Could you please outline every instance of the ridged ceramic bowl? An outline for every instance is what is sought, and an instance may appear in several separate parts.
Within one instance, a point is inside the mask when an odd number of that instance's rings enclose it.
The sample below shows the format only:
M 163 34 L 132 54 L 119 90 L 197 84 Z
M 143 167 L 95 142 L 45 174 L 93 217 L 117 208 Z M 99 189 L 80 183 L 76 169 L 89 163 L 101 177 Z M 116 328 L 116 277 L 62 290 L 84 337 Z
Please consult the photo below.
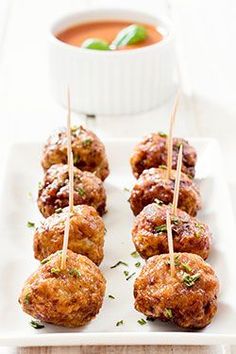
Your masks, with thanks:
M 66 107 L 66 89 L 69 85 L 71 96 L 71 110 L 88 114 L 100 114 L 109 115 L 132 114 L 149 110 L 155 107 L 171 95 L 175 89 L 176 74 L 175 69 L 175 60 L 174 39 L 171 26 L 165 19 L 136 11 L 124 9 L 101 9 L 84 11 L 67 15 L 55 21 L 50 28 L 49 58 L 53 92 L 58 102 Z M 130 50 L 110 51 L 89 50 L 73 46 L 63 42 L 56 38 L 56 34 L 63 30 L 76 24 L 101 20 L 126 20 L 134 22 L 145 23 L 157 26 L 159 31 L 163 34 L 164 38 L 158 43 L 148 46 Z

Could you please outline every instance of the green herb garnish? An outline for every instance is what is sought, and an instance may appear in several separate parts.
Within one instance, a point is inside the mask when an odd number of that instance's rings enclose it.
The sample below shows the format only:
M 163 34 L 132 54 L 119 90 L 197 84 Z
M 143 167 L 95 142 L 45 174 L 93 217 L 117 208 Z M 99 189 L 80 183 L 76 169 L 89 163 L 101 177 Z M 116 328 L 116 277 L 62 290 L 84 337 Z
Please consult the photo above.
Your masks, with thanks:
M 82 196 L 86 195 L 85 194 L 85 192 L 83 188 L 78 188 L 77 190 L 79 195 Z
M 49 262 L 51 257 L 50 256 L 42 260 L 41 261 L 40 263 L 42 264 L 42 265 L 47 263 L 48 262 Z
M 188 263 L 181 263 L 181 264 L 185 271 L 189 272 L 193 271 L 192 270 Z
M 143 319 L 139 319 L 137 322 L 141 325 L 145 325 L 147 322 L 142 318 Z
M 123 272 L 126 277 L 129 275 L 129 271 L 125 271 Z
M 70 275 L 78 277 L 78 278 L 82 276 L 81 275 L 80 271 L 74 268 L 70 270 L 69 273 Z
M 141 266 L 141 262 L 137 262 L 136 264 L 135 262 L 135 265 L 137 268 Z
M 112 295 L 110 294 L 107 296 L 111 299 L 115 299 L 116 298 Z
M 147 322 L 148 321 L 153 322 L 157 319 L 156 318 L 150 317 L 146 317 Z
M 185 272 L 183 272 L 183 276 L 182 281 L 184 282 L 187 287 L 192 287 L 195 283 L 200 277 L 200 275 L 201 274 L 197 273 L 193 275 L 191 275 Z
M 43 186 L 42 182 L 38 182 L 38 189 L 41 189 Z
M 174 215 L 171 219 L 171 220 L 173 223 L 173 224 L 177 225 L 179 222 L 179 218 L 175 216 Z
M 53 274 L 59 274 L 61 270 L 58 268 L 53 268 L 55 267 L 51 268 L 50 272 Z
M 167 136 L 167 134 L 163 132 L 158 132 L 158 135 L 161 137 L 166 138 Z
M 109 43 L 103 40 L 94 38 L 88 38 L 90 39 L 86 39 L 82 44 L 81 47 L 86 49 L 101 50 L 110 50 Z
M 128 264 L 122 261 L 118 261 L 117 263 L 110 267 L 111 269 L 115 268 L 120 265 L 128 266 Z
M 164 316 L 169 319 L 171 319 L 173 317 L 172 310 L 170 308 L 166 308 L 164 311 Z
M 129 192 L 131 191 L 126 187 L 124 187 L 124 191 Z
M 117 327 L 124 324 L 124 322 L 125 321 L 121 320 L 117 322 L 116 325 Z
M 136 251 L 135 251 L 130 254 L 133 258 L 139 258 L 139 253 Z
M 127 281 L 133 277 L 136 273 L 134 272 L 126 278 Z
M 56 210 L 55 208 L 55 213 L 59 213 L 58 214 L 62 212 L 64 210 L 61 208 L 57 208 Z
M 25 295 L 24 302 L 24 303 L 28 305 L 29 303 L 30 305 L 30 293 L 28 293 Z
M 88 138 L 82 141 L 82 145 L 83 147 L 87 147 L 91 146 L 92 142 L 92 139 Z
M 179 255 L 175 255 L 174 258 L 174 264 L 175 266 L 179 266 L 180 264 L 179 259 Z M 168 265 L 170 265 L 170 260 L 167 260 L 166 263 Z
M 162 165 L 162 164 L 158 166 L 158 168 L 165 169 L 167 169 L 167 166 L 166 165 Z
M 167 228 L 166 224 L 163 224 L 155 227 L 155 232 L 158 233 L 167 232 Z
M 33 328 L 37 329 L 41 329 L 45 327 L 42 323 L 36 320 L 31 320 L 30 324 Z
M 134 24 L 133 24 L 129 26 L 120 31 L 113 42 L 112 43 L 110 47 L 111 49 L 115 49 L 123 46 L 135 44 L 143 41 L 147 38 L 148 34 L 146 28 L 140 25 Z
M 27 227 L 30 228 L 34 228 L 35 227 L 35 223 L 34 222 L 28 221 L 27 223 Z
M 160 206 L 164 204 L 164 202 L 156 198 L 155 198 L 154 202 Z

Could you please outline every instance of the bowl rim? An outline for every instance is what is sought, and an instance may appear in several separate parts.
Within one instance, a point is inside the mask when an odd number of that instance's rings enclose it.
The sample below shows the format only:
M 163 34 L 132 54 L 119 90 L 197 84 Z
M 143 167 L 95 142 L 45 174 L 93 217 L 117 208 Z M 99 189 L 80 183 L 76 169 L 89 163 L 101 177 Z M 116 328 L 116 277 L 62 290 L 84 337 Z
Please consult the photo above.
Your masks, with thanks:
M 153 15 L 147 12 L 133 9 L 131 8 L 125 8 L 105 7 L 103 8 L 93 8 L 84 10 L 76 11 L 71 11 L 58 17 L 52 21 L 49 27 L 49 42 L 56 45 L 56 46 L 72 52 L 78 53 L 80 55 L 92 56 L 97 55 L 104 57 L 124 56 L 128 56 L 137 55 L 141 53 L 147 52 L 154 49 L 159 50 L 169 44 L 174 39 L 173 26 L 170 20 L 166 16 L 162 16 Z M 148 18 L 160 23 L 167 31 L 167 35 L 159 42 L 143 47 L 136 48 L 132 49 L 126 49 L 118 51 L 87 50 L 62 41 L 56 37 L 55 33 L 58 26 L 63 22 L 71 20 L 71 27 L 80 21 L 79 17 L 81 16 L 84 17 L 92 14 L 100 16 L 105 14 L 106 12 L 109 17 L 109 13 L 114 13 L 122 15 L 124 12 L 132 17 L 132 16 L 142 16 L 146 17 L 146 21 L 148 21 Z M 63 27 L 67 29 L 70 25 L 68 25 Z M 86 22 L 83 18 L 83 23 Z M 74 19 L 78 17 L 77 21 Z M 97 20 L 90 20 L 90 22 Z M 145 24 L 145 18 L 144 21 Z

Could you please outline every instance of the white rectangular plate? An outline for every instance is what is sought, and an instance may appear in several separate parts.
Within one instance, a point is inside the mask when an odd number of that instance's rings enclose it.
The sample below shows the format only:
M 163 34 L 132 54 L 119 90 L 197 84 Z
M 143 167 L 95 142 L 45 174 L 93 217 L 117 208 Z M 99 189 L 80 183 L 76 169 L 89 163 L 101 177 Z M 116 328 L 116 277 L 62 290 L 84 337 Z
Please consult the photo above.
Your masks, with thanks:
M 216 269 L 221 285 L 221 292 L 219 300 L 219 309 L 216 317 L 208 327 L 200 331 L 183 331 L 173 325 L 157 321 L 141 326 L 137 321 L 144 316 L 133 309 L 133 281 L 140 271 L 134 264 L 138 261 L 130 255 L 134 249 L 131 239 L 131 227 L 134 220 L 127 201 L 129 194 L 124 188 L 131 188 L 134 182 L 129 164 L 129 157 L 136 141 L 132 139 L 116 139 L 105 141 L 111 173 L 105 183 L 108 199 L 107 207 L 108 211 L 104 218 L 107 229 L 105 244 L 105 256 L 101 268 L 107 280 L 107 289 L 103 307 L 97 317 L 88 325 L 80 329 L 73 330 L 46 324 L 44 329 L 36 330 L 29 325 L 30 317 L 23 313 L 17 301 L 23 283 L 30 274 L 39 264 L 33 259 L 32 244 L 32 238 L 33 230 L 26 227 L 28 220 L 36 222 L 41 218 L 36 206 L 36 199 L 38 184 L 42 176 L 42 171 L 40 166 L 41 144 L 33 143 L 18 144 L 13 146 L 9 155 L 7 170 L 1 201 L 0 228 L 1 245 L 0 250 L 0 345 L 28 346 L 49 345 L 90 345 L 173 344 L 214 344 L 221 343 L 236 344 L 236 283 L 235 279 L 236 265 L 234 253 L 235 245 L 235 234 L 234 223 L 226 184 L 222 176 L 223 169 L 228 167 L 223 166 L 218 144 L 214 140 L 208 139 L 190 139 L 191 143 L 195 146 L 198 152 L 198 159 L 196 179 L 200 186 L 203 202 L 203 209 L 198 218 L 209 224 L 214 236 L 213 248 L 209 260 L 210 264 Z M 109 268 L 120 260 L 127 262 L 129 267 L 120 266 L 114 269 Z M 136 273 L 134 277 L 127 282 L 123 270 Z M 124 325 L 117 327 L 116 322 L 123 319 Z M 114 300 L 108 298 L 108 294 L 115 296 Z M 29 193 L 33 194 L 33 199 Z

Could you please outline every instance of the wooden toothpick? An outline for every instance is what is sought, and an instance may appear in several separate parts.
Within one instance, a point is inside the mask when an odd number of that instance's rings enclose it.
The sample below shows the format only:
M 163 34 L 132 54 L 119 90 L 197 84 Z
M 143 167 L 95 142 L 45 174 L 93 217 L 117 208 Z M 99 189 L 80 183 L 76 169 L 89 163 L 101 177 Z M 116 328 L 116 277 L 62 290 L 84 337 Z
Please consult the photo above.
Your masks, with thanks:
M 178 90 L 173 107 L 170 118 L 169 132 L 167 140 L 167 178 L 170 179 L 171 175 L 172 167 L 173 143 L 173 128 L 175 120 L 177 109 L 178 107 L 180 94 Z
M 73 155 L 71 141 L 71 119 L 70 98 L 70 92 L 68 87 L 68 104 L 67 125 L 67 158 L 68 162 L 69 182 L 69 206 L 67 215 L 65 223 L 65 228 L 64 233 L 63 244 L 61 262 L 61 268 L 64 269 L 66 265 L 66 256 L 68 245 L 69 238 L 70 220 L 70 216 L 72 211 L 73 213 L 73 208 L 74 186 L 74 173 L 73 159 Z
M 174 277 L 175 273 L 175 267 L 174 256 L 173 241 L 171 225 L 170 214 L 169 216 L 169 212 L 167 209 L 166 216 L 167 233 L 168 239 L 169 256 L 170 258 L 170 266 L 171 276 Z
M 175 181 L 175 185 L 173 201 L 173 205 L 172 210 L 174 215 L 176 216 L 177 212 L 178 199 L 179 195 L 179 190 L 181 177 L 182 161 L 182 145 L 181 143 L 178 155 L 177 168 Z

